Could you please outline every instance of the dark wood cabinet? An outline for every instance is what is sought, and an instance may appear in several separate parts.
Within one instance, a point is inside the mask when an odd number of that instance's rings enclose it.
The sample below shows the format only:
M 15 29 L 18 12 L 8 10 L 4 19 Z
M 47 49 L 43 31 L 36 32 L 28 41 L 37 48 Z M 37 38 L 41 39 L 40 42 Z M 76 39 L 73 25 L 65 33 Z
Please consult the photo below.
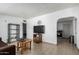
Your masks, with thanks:
M 42 34 L 33 34 L 33 41 L 36 43 L 41 43 L 42 41 Z

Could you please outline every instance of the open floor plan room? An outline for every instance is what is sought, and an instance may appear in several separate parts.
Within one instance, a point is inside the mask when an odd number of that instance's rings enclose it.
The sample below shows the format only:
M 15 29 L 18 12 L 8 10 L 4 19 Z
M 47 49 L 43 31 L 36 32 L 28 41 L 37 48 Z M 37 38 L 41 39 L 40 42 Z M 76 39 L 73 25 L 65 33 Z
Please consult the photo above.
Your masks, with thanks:
M 0 55 L 79 55 L 79 3 L 0 3 Z

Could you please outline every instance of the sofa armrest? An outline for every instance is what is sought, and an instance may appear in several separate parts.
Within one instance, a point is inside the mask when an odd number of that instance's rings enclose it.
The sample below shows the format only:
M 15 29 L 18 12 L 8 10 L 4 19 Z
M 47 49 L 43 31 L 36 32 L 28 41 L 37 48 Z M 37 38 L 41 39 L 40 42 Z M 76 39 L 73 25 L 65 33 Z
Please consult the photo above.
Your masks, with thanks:
M 2 41 L 2 38 L 0 36 L 0 41 Z
M 6 45 L 6 46 L 0 48 L 0 55 L 15 55 L 16 54 L 16 50 L 15 45 L 9 45 L 11 46 Z

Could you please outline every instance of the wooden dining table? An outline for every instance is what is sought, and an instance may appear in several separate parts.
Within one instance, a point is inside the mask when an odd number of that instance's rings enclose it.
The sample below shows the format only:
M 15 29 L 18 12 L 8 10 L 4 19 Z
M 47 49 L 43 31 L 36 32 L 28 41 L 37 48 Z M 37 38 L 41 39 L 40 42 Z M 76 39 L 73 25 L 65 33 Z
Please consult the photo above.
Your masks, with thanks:
M 25 39 L 17 41 L 17 51 L 18 51 L 22 52 L 20 53 L 23 54 L 23 52 L 27 50 L 27 49 L 31 49 L 31 44 L 32 40 L 30 39 Z

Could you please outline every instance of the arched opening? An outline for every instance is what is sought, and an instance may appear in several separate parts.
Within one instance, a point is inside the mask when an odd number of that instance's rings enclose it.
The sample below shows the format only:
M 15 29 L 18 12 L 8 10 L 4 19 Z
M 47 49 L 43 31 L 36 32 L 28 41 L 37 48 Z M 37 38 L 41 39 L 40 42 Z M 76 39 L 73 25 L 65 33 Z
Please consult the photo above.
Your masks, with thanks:
M 57 45 L 63 44 L 66 43 L 70 44 L 74 46 L 78 45 L 77 44 L 77 18 L 75 17 L 64 17 L 66 18 L 62 18 L 58 19 L 57 24 Z

